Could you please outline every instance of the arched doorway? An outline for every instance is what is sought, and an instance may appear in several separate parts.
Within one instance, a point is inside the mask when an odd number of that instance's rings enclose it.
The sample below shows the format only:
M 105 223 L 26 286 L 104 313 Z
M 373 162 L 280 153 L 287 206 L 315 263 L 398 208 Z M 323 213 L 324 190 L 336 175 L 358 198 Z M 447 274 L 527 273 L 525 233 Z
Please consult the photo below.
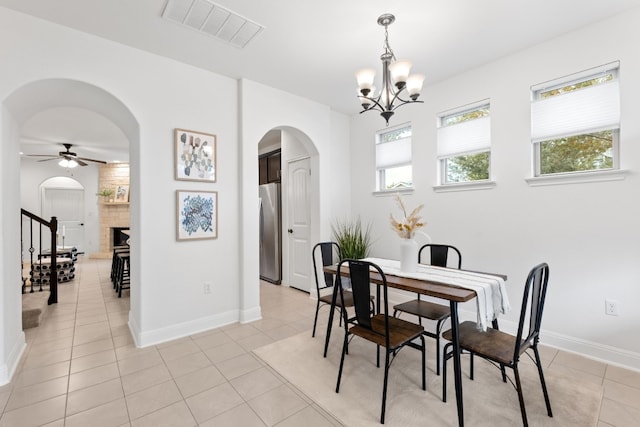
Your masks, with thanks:
M 131 151 L 139 149 L 139 127 L 137 121 L 129 109 L 117 98 L 103 89 L 88 83 L 69 79 L 44 79 L 25 84 L 14 91 L 3 101 L 2 118 L 2 152 L 0 181 L 6 204 L 3 210 L 3 239 L 0 255 L 2 259 L 2 278 L 5 283 L 21 283 L 20 270 L 17 268 L 20 256 L 20 232 L 5 232 L 9 230 L 19 230 L 20 216 L 19 206 L 24 205 L 20 176 L 21 162 L 20 158 L 21 140 L 24 125 L 31 118 L 43 112 L 63 108 L 70 108 L 91 112 L 104 118 L 115 125 L 126 137 Z M 3 303 L 4 320 L 2 326 L 5 348 L 4 361 L 7 367 L 2 373 L 0 383 L 7 381 L 24 345 L 24 336 L 21 325 L 21 308 L 19 304 L 21 288 L 17 286 L 5 286 Z M 38 212 L 42 210 L 39 201 L 39 181 L 29 190 L 37 194 L 30 200 L 38 200 L 31 205 L 31 211 Z M 139 305 L 132 300 L 131 307 L 132 316 L 139 309 Z M 136 188 L 138 182 L 131 182 L 132 190 Z M 54 145 L 58 142 L 53 135 Z M 44 144 L 48 141 L 37 141 Z M 55 176 L 51 174 L 43 178 Z
M 318 171 L 318 151 L 310 137 L 300 130 L 289 126 L 283 126 L 272 129 L 263 136 L 258 145 L 259 154 L 270 153 L 279 150 L 280 178 L 281 212 L 282 272 L 282 284 L 309 292 L 312 286 L 311 243 L 318 236 L 319 174 L 311 171 Z

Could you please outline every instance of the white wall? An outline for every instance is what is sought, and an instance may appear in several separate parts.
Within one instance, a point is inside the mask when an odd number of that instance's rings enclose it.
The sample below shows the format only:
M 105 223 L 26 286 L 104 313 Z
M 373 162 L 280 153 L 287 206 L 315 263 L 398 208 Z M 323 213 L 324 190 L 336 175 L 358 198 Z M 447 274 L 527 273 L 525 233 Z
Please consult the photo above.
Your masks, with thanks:
M 637 201 L 640 163 L 640 97 L 640 58 L 635 41 L 640 37 L 640 9 L 574 32 L 425 88 L 422 97 L 424 105 L 403 106 L 391 124 L 399 124 L 410 120 L 413 126 L 413 158 L 415 193 L 404 198 L 411 207 L 424 203 L 425 230 L 435 242 L 455 244 L 462 251 L 464 268 L 508 274 L 508 291 L 514 309 L 505 319 L 504 324 L 511 328 L 519 310 L 522 286 L 530 268 L 543 260 L 550 264 L 550 284 L 544 319 L 542 339 L 546 343 L 640 370 L 640 247 L 637 243 L 640 238 L 640 205 Z M 621 167 L 629 171 L 624 180 L 605 182 L 533 187 L 524 182 L 531 174 L 530 118 L 530 86 L 619 59 L 622 112 L 620 139 Z M 492 150 L 492 174 L 497 186 L 488 190 L 436 193 L 432 188 L 436 183 L 436 113 L 487 98 L 491 100 Z M 353 210 L 374 222 L 377 240 L 373 252 L 377 256 L 399 257 L 399 240 L 388 226 L 388 213 L 398 213 L 391 197 L 374 197 L 374 132 L 385 126 L 382 118 L 372 112 L 352 118 Z M 604 298 L 620 301 L 621 315 L 616 317 L 604 315 Z
M 0 52 L 0 101 L 26 84 L 48 78 L 70 79 L 88 83 L 106 91 L 122 102 L 134 116 L 139 127 L 138 140 L 131 141 L 132 243 L 132 278 L 130 326 L 138 345 L 147 345 L 236 321 L 239 316 L 238 244 L 239 213 L 237 81 L 24 15 L 0 8 Z M 216 183 L 201 183 L 174 180 L 174 153 L 173 130 L 177 127 L 217 134 L 218 178 Z M 178 189 L 219 191 L 218 240 L 176 242 L 176 193 Z M 20 160 L 17 141 L 7 137 L 7 133 L 18 131 L 9 128 L 10 113 L 3 109 L 1 176 L 3 199 L 2 208 L 3 248 L 19 248 L 19 206 L 22 198 L 17 190 Z M 20 345 L 17 335 L 21 334 L 19 285 L 3 300 L 4 317 L 12 316 L 3 326 L 4 341 L 8 340 L 1 363 L 10 363 L 7 355 Z M 4 283 L 19 282 L 18 249 L 2 253 Z M 213 294 L 204 296 L 203 281 L 213 282 Z
M 0 185 L 2 189 L 2 203 L 0 207 L 0 275 L 2 290 L 0 325 L 2 336 L 0 340 L 0 384 L 5 384 L 10 380 L 17 367 L 21 355 L 26 347 L 24 334 L 22 330 L 21 305 L 21 283 L 19 233 L 20 212 L 17 208 L 18 204 L 17 190 L 12 192 L 6 189 L 16 189 L 16 178 L 19 174 L 19 161 L 7 162 L 6 160 L 18 151 L 18 125 L 12 117 L 3 106 L 1 110 L 0 133 L 2 140 L 0 147 L 0 156 L 2 160 L 0 172 Z
M 46 79 L 81 82 L 67 87 L 92 85 L 123 104 L 120 113 L 130 143 L 131 187 L 132 277 L 130 327 L 138 345 L 145 346 L 236 321 L 248 321 L 260 318 L 257 227 L 258 142 L 267 131 L 276 128 L 289 128 L 306 136 L 321 155 L 317 161 L 318 176 L 332 177 L 317 184 L 324 200 L 315 204 L 317 221 L 311 238 L 327 237 L 329 216 L 345 208 L 344 198 L 328 186 L 332 182 L 349 192 L 349 170 L 333 171 L 334 155 L 340 156 L 336 164 L 348 164 L 348 117 L 330 111 L 328 107 L 248 81 L 239 82 L 215 74 L 11 11 L 0 8 L 0 66 L 0 101 L 5 101 L 13 93 L 28 84 Z M 20 205 L 21 197 L 15 189 L 19 174 L 18 131 L 20 125 L 3 105 L 0 133 L 3 137 L 1 146 L 0 179 L 4 198 L 1 211 L 3 244 L 0 260 L 4 282 L 18 282 L 15 290 L 6 286 L 3 305 L 1 381 L 8 379 L 24 345 L 20 322 L 18 250 L 10 255 L 6 248 L 19 248 L 19 214 L 8 208 Z M 174 180 L 174 153 L 173 130 L 177 127 L 217 134 L 217 183 L 203 183 Z M 216 240 L 176 242 L 176 195 L 177 189 L 218 191 L 218 236 Z M 213 294 L 204 296 L 204 281 L 213 282 Z

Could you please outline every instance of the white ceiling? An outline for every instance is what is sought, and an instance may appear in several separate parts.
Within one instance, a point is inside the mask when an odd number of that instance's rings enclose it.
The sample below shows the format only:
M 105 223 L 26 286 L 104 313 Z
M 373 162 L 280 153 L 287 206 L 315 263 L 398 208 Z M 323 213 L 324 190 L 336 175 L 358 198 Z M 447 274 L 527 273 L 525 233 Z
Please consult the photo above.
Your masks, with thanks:
M 379 70 L 385 30 L 375 22 L 382 13 L 393 13 L 397 20 L 389 29 L 389 41 L 397 57 L 414 61 L 414 71 L 427 75 L 425 84 L 430 84 L 589 24 L 640 6 L 640 0 L 587 1 L 583 0 L 397 0 L 393 2 L 386 0 L 215 0 L 217 4 L 265 27 L 243 50 L 161 17 L 168 0 L 0 0 L 0 5 L 124 44 L 151 52 L 234 78 L 245 78 L 320 102 L 346 114 L 359 112 L 354 74 L 358 68 L 371 67 Z M 31 131 L 33 139 L 46 139 L 46 124 L 53 121 L 41 117 L 41 129 Z M 95 136 L 83 135 L 84 141 Z

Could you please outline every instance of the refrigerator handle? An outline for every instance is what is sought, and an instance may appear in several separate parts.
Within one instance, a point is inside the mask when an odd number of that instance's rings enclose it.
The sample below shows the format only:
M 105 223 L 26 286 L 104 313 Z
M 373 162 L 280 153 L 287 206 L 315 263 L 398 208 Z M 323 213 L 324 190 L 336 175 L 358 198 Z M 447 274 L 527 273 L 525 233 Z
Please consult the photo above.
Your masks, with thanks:
M 264 214 L 263 209 L 262 198 L 259 198 L 259 240 L 260 248 L 262 248 L 264 239 Z

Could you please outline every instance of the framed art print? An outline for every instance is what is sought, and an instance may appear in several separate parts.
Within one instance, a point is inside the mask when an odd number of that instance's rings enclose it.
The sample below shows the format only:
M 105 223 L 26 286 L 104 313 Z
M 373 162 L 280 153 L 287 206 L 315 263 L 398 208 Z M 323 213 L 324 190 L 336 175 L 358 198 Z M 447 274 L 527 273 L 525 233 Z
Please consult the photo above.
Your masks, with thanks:
M 195 191 L 177 190 L 177 240 L 216 239 L 218 234 L 217 213 L 218 207 L 217 192 L 209 191 Z
M 216 136 L 211 134 L 204 133 L 176 128 L 174 137 L 175 141 L 175 179 L 180 180 L 216 182 Z
M 116 189 L 114 202 L 124 203 L 129 202 L 129 186 L 127 185 L 118 185 Z

